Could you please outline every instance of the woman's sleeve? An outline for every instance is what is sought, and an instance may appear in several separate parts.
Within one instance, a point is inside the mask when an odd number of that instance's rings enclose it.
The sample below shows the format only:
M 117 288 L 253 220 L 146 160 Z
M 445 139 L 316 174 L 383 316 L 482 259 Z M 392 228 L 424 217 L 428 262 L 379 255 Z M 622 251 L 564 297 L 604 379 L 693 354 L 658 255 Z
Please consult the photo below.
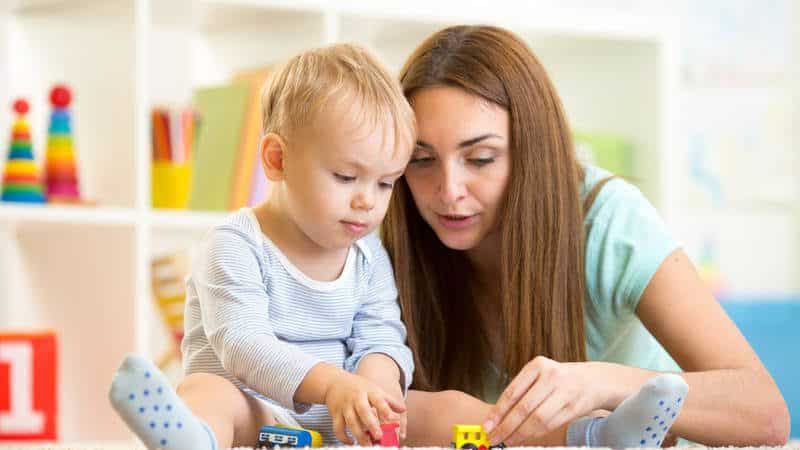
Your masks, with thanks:
M 606 184 L 596 198 L 586 218 L 587 233 L 586 244 L 586 269 L 587 289 L 590 299 L 598 311 L 618 317 L 635 312 L 642 294 L 653 276 L 667 257 L 680 246 L 668 231 L 664 222 L 657 211 L 637 188 L 620 179 L 614 179 Z

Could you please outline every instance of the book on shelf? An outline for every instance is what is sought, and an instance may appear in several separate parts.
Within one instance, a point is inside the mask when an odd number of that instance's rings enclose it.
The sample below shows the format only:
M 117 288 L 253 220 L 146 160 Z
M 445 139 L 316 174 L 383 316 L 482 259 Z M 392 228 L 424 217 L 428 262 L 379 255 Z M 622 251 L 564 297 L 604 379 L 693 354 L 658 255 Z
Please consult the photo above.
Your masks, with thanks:
M 233 76 L 232 81 L 246 83 L 250 90 L 249 104 L 244 123 L 243 133 L 235 170 L 234 182 L 229 209 L 235 210 L 245 206 L 251 206 L 264 199 L 266 188 L 266 180 L 260 161 L 260 142 L 262 127 L 261 93 L 265 82 L 271 70 L 270 66 L 256 69 L 239 72 Z
M 251 91 L 247 83 L 233 83 L 226 85 L 196 89 L 194 96 L 194 105 L 201 117 L 201 127 L 197 138 L 196 149 L 193 159 L 192 187 L 189 202 L 189 210 L 225 211 L 229 209 L 234 183 L 237 161 L 242 143 L 244 124 L 247 113 Z

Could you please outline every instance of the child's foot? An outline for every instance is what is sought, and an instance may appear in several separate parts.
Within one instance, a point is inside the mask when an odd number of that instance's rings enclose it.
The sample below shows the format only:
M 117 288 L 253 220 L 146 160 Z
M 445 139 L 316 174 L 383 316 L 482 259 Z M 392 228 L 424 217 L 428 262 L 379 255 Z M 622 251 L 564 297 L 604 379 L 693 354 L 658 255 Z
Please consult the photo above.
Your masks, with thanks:
M 127 356 L 115 375 L 110 388 L 109 397 L 113 407 L 133 431 L 143 442 L 148 449 L 183 449 L 216 450 L 216 440 L 213 433 L 207 425 L 193 414 L 178 396 L 165 377 L 151 362 L 140 356 L 132 354 Z
M 677 417 L 688 391 L 688 386 L 680 376 L 672 374 L 663 374 L 648 380 L 637 394 L 628 398 L 610 415 L 604 418 L 594 418 L 586 417 L 576 420 L 569 426 L 567 436 L 567 446 L 611 447 L 616 449 L 634 447 L 659 447 L 668 431 Z

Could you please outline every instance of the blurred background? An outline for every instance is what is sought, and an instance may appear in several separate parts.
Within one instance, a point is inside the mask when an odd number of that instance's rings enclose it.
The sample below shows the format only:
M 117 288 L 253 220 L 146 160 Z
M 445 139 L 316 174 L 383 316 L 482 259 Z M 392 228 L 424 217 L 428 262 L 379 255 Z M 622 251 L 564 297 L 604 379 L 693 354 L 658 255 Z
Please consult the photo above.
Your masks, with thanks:
M 745 334 L 778 381 L 793 416 L 793 437 L 800 438 L 800 191 L 799 113 L 800 3 L 790 0 L 582 0 L 494 1 L 350 0 L 0 0 L 0 134 L 4 134 L 0 163 L 3 198 L 0 215 L 0 440 L 121 441 L 132 439 L 105 399 L 112 372 L 127 352 L 138 351 L 154 359 L 177 380 L 181 363 L 175 348 L 182 334 L 182 285 L 196 240 L 229 211 L 260 201 L 269 189 L 255 160 L 259 126 L 258 89 L 274 64 L 302 49 L 344 40 L 368 46 L 396 73 L 406 57 L 428 35 L 448 24 L 489 23 L 507 27 L 525 38 L 550 73 L 566 107 L 580 157 L 629 178 L 648 196 L 695 262 L 704 280 Z

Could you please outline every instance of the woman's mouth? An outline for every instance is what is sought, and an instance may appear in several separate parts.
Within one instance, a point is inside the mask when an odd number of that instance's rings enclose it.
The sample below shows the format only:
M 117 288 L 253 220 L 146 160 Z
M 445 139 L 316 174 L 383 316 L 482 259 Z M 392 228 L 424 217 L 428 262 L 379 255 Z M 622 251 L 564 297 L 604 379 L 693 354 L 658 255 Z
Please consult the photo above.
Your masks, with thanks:
M 477 221 L 478 214 L 465 215 L 459 214 L 437 214 L 438 222 L 444 227 L 448 229 L 455 230 L 463 229 L 472 225 Z

